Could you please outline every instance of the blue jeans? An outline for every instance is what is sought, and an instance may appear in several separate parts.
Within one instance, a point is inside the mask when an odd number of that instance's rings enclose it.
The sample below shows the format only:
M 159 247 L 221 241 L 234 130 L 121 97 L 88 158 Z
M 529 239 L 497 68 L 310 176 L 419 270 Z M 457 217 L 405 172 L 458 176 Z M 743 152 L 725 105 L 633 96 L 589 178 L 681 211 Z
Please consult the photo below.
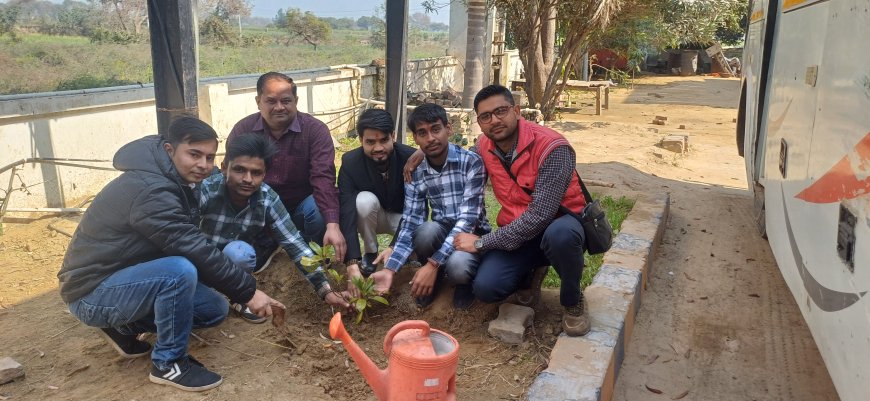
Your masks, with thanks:
M 501 302 L 526 284 L 526 280 L 536 267 L 552 265 L 561 279 L 560 302 L 562 306 L 575 306 L 581 300 L 580 282 L 584 265 L 584 242 L 585 234 L 579 221 L 568 215 L 564 215 L 552 221 L 541 235 L 526 242 L 513 251 L 499 250 L 488 250 L 482 257 L 473 286 L 473 291 L 476 297 L 487 303 Z
M 192 329 L 216 326 L 226 318 L 229 306 L 223 295 L 198 281 L 196 268 L 188 259 L 178 256 L 170 256 L 138 264 L 119 270 L 104 280 L 91 293 L 68 305 L 70 312 L 83 323 L 89 326 L 105 328 L 113 327 L 123 334 L 136 334 L 153 331 L 158 335 L 152 351 L 152 362 L 160 369 L 167 369 L 173 362 L 186 356 L 189 336 Z
M 322 246 L 323 239 L 326 231 L 326 224 L 324 219 L 316 204 L 313 195 L 309 195 L 299 204 L 291 210 L 288 206 L 288 210 L 291 214 L 292 221 L 299 231 L 306 243 L 314 242 Z
M 233 261 L 235 265 L 248 273 L 252 273 L 256 267 L 257 259 L 255 250 L 253 246 L 244 241 L 236 240 L 227 244 L 223 249 L 223 253 Z
M 420 262 L 425 264 L 427 259 L 440 249 L 450 231 L 453 227 L 428 220 L 418 227 L 413 234 L 413 248 Z M 462 251 L 454 250 L 439 269 L 439 273 L 445 276 L 449 284 L 458 285 L 470 284 L 476 275 L 480 259 L 478 255 Z

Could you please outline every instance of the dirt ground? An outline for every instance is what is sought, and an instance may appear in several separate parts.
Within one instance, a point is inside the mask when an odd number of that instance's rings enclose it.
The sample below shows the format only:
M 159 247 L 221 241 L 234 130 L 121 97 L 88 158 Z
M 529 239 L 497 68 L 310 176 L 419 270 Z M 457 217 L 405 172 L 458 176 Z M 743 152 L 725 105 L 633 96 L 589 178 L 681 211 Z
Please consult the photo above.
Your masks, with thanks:
M 743 165 L 733 142 L 739 80 L 656 76 L 639 79 L 632 88 L 621 88 L 611 93 L 611 108 L 601 116 L 592 116 L 590 103 L 564 113 L 554 127 L 567 135 L 578 152 L 578 167 L 584 178 L 613 183 L 615 188 L 593 187 L 593 191 L 628 196 L 655 191 L 671 193 L 671 214 L 614 393 L 617 400 L 677 399 L 692 400 L 837 400 L 836 395 L 813 340 L 780 276 L 767 243 L 754 233 Z M 215 400 L 258 399 L 369 400 L 375 399 L 342 347 L 329 340 L 326 323 L 332 313 L 319 302 L 284 254 L 258 278 L 261 288 L 288 305 L 286 337 L 269 325 L 251 325 L 231 315 L 220 327 L 197 331 L 197 338 L 191 338 L 191 354 L 224 376 L 224 385 L 203 394 L 190 394 L 147 382 L 149 359 L 123 360 L 89 328 L 77 323 L 57 295 L 56 274 L 69 239 L 48 226 L 72 233 L 74 221 L 49 217 L 38 220 L 14 220 L 0 237 L 0 356 L 11 356 L 26 367 L 26 379 L 0 386 L 0 399 Z M 486 322 L 495 316 L 495 306 L 478 304 L 469 312 L 453 312 L 448 306 L 449 291 L 426 312 L 410 306 L 401 289 L 391 296 L 392 307 L 376 308 L 361 326 L 346 320 L 348 331 L 380 367 L 387 366 L 382 350 L 383 337 L 390 326 L 406 318 L 424 319 L 460 340 L 459 400 L 520 400 L 536 374 L 544 368 L 559 328 L 559 306 L 554 292 L 547 292 L 537 314 L 534 328 L 523 345 L 508 346 L 486 336 Z M 682 157 L 654 146 L 662 136 L 669 133 L 689 134 L 690 151 Z M 655 115 L 669 117 L 665 127 L 650 124 Z

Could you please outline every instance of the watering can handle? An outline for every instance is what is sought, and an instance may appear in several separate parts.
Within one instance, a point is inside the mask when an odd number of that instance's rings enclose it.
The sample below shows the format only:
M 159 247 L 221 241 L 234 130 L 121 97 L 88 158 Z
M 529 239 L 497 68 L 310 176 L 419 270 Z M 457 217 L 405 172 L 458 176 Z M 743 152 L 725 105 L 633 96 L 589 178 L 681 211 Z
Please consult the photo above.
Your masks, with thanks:
M 392 327 L 385 337 L 384 344 L 384 352 L 387 356 L 390 354 L 394 337 L 400 332 L 403 331 L 413 329 L 419 329 L 423 331 L 423 335 L 429 337 L 430 327 L 426 321 L 420 320 L 407 320 L 399 323 Z

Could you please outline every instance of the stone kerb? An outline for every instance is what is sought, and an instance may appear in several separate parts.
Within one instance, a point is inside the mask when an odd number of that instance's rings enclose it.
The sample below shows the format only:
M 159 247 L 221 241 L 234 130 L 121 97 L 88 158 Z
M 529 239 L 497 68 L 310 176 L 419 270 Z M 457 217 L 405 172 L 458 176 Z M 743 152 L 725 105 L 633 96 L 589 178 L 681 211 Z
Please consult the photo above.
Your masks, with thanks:
M 540 373 L 530 387 L 528 393 L 528 401 L 607 401 L 612 399 L 614 387 L 633 329 L 633 325 L 652 266 L 651 262 L 663 234 L 669 210 L 669 194 L 659 194 L 639 198 L 631 212 L 623 223 L 610 251 L 605 254 L 601 268 L 584 292 L 592 327 L 589 333 L 582 337 L 569 337 L 563 334 L 558 339 L 552 351 L 547 369 Z

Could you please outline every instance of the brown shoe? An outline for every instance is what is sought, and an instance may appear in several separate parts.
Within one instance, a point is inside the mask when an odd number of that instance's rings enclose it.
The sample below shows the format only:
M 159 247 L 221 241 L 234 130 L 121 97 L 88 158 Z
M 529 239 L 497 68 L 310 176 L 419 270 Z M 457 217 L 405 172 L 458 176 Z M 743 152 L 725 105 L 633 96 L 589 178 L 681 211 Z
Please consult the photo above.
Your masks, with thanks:
M 550 266 L 539 266 L 533 271 L 529 289 L 518 290 L 515 297 L 516 303 L 523 306 L 534 307 L 539 303 L 541 296 L 541 289 L 542 283 L 548 272 Z
M 564 332 L 569 336 L 582 336 L 588 333 L 591 327 L 585 302 L 580 306 L 566 307 L 563 315 L 562 326 Z

